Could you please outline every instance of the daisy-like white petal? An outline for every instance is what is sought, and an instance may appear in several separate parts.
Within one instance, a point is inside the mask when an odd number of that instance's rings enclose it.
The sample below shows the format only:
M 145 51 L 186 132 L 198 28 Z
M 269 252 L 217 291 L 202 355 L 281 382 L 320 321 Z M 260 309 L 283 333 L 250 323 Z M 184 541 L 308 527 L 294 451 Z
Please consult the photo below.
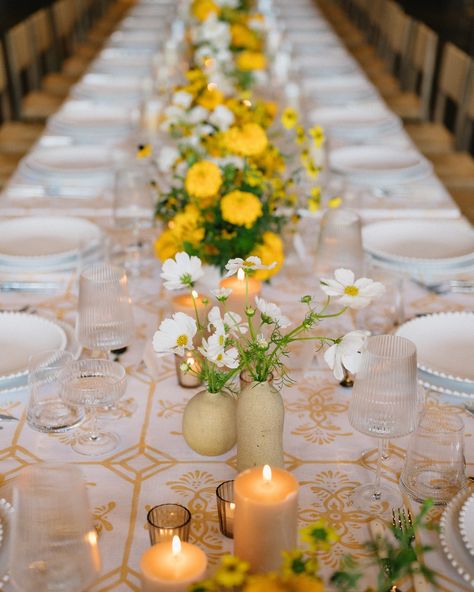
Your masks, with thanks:
M 335 271 L 335 279 L 329 278 L 325 278 L 321 279 L 321 289 L 329 296 L 338 298 L 337 302 L 342 305 L 354 309 L 360 309 L 366 306 L 383 295 L 385 291 L 385 287 L 380 283 L 367 278 L 361 278 L 355 281 L 355 274 L 350 270 L 341 268 Z
M 197 325 L 195 320 L 187 314 L 181 312 L 177 312 L 170 318 L 163 320 L 159 328 L 155 333 L 153 339 L 153 347 L 158 356 L 162 356 L 174 353 L 182 356 L 186 350 L 193 350 L 193 339 L 197 331 Z
M 263 265 L 260 258 L 256 256 L 249 256 L 244 260 L 240 258 L 231 259 L 225 266 L 227 272 L 224 277 L 226 278 L 236 274 L 241 267 L 245 271 L 250 271 L 260 269 L 272 269 L 276 266 L 276 262 L 271 263 L 270 265 Z
M 170 258 L 163 263 L 161 277 L 164 281 L 165 288 L 172 290 L 193 287 L 196 281 L 201 278 L 204 274 L 201 261 L 197 256 L 190 256 L 185 252 L 180 252 L 175 255 L 175 259 Z
M 267 302 L 263 299 L 256 296 L 255 300 L 257 308 L 264 317 L 266 317 L 281 328 L 285 328 L 289 326 L 291 322 L 289 318 L 282 314 L 281 309 L 277 305 L 273 303 Z
M 201 347 L 198 348 L 201 354 L 207 359 L 218 367 L 238 368 L 239 363 L 239 357 L 237 348 L 232 347 L 227 350 L 224 349 L 220 342 L 219 335 L 213 333 L 207 340 L 203 338 Z
M 324 355 L 324 359 L 327 364 L 333 371 L 335 378 L 340 381 L 344 378 L 344 368 L 353 374 L 357 373 L 359 366 L 362 352 L 367 338 L 370 334 L 368 331 L 356 330 L 345 335 L 339 343 L 333 345 L 327 349 Z
M 232 311 L 229 311 L 224 314 L 224 322 L 227 329 L 230 334 L 238 336 L 246 334 L 248 330 L 248 324 L 242 322 L 242 318 L 239 314 Z
M 231 294 L 232 293 L 232 289 L 228 288 L 217 288 L 219 289 L 211 290 L 211 292 L 215 297 L 218 301 L 223 302 L 227 300 Z

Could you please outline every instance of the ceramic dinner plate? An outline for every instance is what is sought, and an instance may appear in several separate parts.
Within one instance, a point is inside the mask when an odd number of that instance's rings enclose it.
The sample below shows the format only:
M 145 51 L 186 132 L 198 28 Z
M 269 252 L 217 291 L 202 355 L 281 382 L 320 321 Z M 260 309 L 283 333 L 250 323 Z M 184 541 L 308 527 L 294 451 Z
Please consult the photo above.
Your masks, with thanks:
M 396 334 L 411 340 L 417 347 L 417 367 L 426 375 L 430 375 L 453 382 L 461 386 L 465 384 L 470 391 L 474 385 L 474 312 L 444 312 L 425 315 L 408 321 L 399 327 Z
M 469 553 L 474 557 L 474 493 L 472 493 L 464 503 L 460 511 L 459 518 L 459 526 L 462 540 Z
M 84 219 L 72 217 L 59 216 L 49 217 L 35 217 L 34 216 L 13 219 L 0 222 L 0 265 L 35 266 L 62 262 L 69 258 L 77 257 L 79 248 L 82 243 L 88 244 L 100 239 L 102 233 L 97 225 Z
M 474 588 L 474 563 L 472 557 L 464 545 L 459 530 L 459 513 L 465 502 L 471 494 L 471 489 L 465 488 L 449 502 L 444 511 L 440 521 L 440 541 L 443 550 L 451 564 L 457 572 L 467 584 Z
M 113 105 L 99 105 L 86 101 L 68 101 L 66 105 L 51 119 L 50 125 L 89 133 L 94 131 L 99 134 L 109 131 L 127 129 L 130 125 L 130 110 L 124 107 Z
M 139 101 L 143 86 L 143 81 L 140 77 L 132 76 L 116 75 L 104 73 L 92 73 L 86 75 L 74 88 L 72 93 L 74 97 L 89 99 L 95 102 L 102 100 L 107 102 L 107 107 L 111 106 L 109 101 L 113 98 L 115 102 L 128 103 L 134 101 Z
M 413 150 L 403 150 L 390 146 L 376 146 L 364 145 L 362 146 L 351 146 L 334 149 L 329 156 L 330 167 L 333 171 L 350 177 L 357 182 L 368 183 L 378 183 L 409 182 L 427 175 L 431 173 L 431 167 L 423 157 Z
M 394 220 L 378 222 L 366 225 L 362 230 L 364 249 L 370 254 L 393 263 L 411 265 L 426 265 L 447 266 L 463 264 L 469 261 L 474 261 L 474 230 L 469 223 L 462 220 Z
M 300 55 L 295 60 L 300 69 L 302 78 L 310 79 L 312 78 L 337 77 L 352 73 L 357 70 L 357 66 L 353 59 L 348 56 L 344 50 L 335 49 L 330 51 L 325 55 Z
M 311 121 L 327 128 L 330 134 L 341 137 L 366 137 L 370 135 L 392 132 L 400 128 L 400 121 L 396 116 L 378 103 L 369 103 L 355 106 L 327 107 L 319 108 L 312 111 L 309 116 Z
M 0 350 L 2 354 L 0 358 L 0 379 L 11 379 L 27 373 L 28 367 L 28 360 L 30 356 L 45 350 L 64 350 L 67 342 L 66 333 L 60 326 L 53 322 L 40 316 L 20 313 L 0 313 Z
M 330 105 L 348 104 L 352 104 L 356 101 L 364 101 L 371 100 L 377 97 L 377 94 L 373 88 L 362 76 L 354 75 L 350 75 L 339 78 L 306 79 L 302 81 L 303 90 L 310 99 L 314 99 L 318 103 Z

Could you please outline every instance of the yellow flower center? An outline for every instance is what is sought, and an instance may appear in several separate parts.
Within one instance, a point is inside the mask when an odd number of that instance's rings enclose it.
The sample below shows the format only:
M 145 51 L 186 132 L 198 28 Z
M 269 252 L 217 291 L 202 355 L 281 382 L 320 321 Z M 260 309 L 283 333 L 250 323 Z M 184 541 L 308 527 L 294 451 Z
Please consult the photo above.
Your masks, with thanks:
M 222 354 L 218 354 L 217 359 L 219 361 L 221 361 L 223 359 L 223 355 Z
M 359 289 L 356 286 L 352 285 L 351 285 L 344 287 L 344 293 L 350 296 L 356 297 L 359 293 Z
M 224 336 L 220 335 L 222 336 L 219 336 L 219 344 L 222 345 L 224 344 Z
M 181 335 L 177 338 L 176 343 L 179 346 L 186 346 L 188 342 L 188 336 L 184 334 L 182 335 Z

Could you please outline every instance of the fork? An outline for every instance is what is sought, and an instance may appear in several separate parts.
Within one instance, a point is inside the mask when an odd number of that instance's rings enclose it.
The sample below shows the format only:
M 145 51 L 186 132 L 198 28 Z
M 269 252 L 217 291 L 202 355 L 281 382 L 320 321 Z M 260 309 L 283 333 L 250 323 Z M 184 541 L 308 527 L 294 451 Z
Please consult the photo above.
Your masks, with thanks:
M 412 514 L 408 508 L 405 512 L 405 508 L 392 509 L 392 523 L 395 528 L 408 535 L 410 544 L 415 541 L 415 534 L 413 526 Z M 412 573 L 412 579 L 415 592 L 429 592 L 429 586 L 427 580 L 421 572 Z

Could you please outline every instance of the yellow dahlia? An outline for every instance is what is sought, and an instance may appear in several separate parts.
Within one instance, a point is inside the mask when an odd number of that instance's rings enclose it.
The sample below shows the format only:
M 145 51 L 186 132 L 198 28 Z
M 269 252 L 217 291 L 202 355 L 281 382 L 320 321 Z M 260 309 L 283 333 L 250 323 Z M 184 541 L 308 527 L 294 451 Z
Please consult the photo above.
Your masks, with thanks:
M 235 190 L 223 196 L 220 206 L 223 219 L 228 222 L 237 226 L 244 226 L 247 228 L 251 228 L 257 219 L 262 216 L 262 206 L 257 196 L 252 193 Z
M 236 61 L 236 65 L 239 70 L 246 71 L 263 70 L 266 68 L 267 64 L 266 56 L 263 53 L 246 50 L 240 53 L 237 57 Z
M 244 48 L 252 50 L 259 50 L 261 47 L 261 42 L 255 32 L 250 29 L 246 26 L 240 23 L 235 23 L 231 25 L 231 30 L 232 46 L 239 48 Z
M 168 224 L 168 226 L 162 233 L 155 242 L 155 255 L 162 261 L 172 257 L 178 252 L 184 250 L 184 241 L 194 246 L 198 246 L 204 238 L 205 231 L 201 224 L 201 220 L 198 208 L 192 204 L 188 204 L 183 211 L 177 214 Z
M 261 154 L 267 147 L 268 143 L 268 139 L 264 129 L 259 125 L 255 123 L 247 123 L 240 127 L 232 126 L 225 134 L 224 139 L 226 147 L 230 152 L 243 156 L 256 156 Z
M 194 0 L 191 7 L 192 15 L 200 21 L 205 21 L 212 13 L 219 14 L 219 7 L 211 0 Z
M 264 281 L 279 272 L 284 262 L 284 256 L 283 243 L 280 237 L 274 233 L 268 231 L 263 234 L 263 243 L 255 247 L 251 254 L 251 255 L 259 257 L 264 265 L 269 265 L 274 262 L 276 262 L 276 266 L 271 269 L 256 270 L 254 273 L 254 278 Z
M 222 175 L 220 169 L 216 164 L 209 161 L 203 160 L 191 166 L 186 175 L 185 182 L 185 186 L 186 190 L 191 197 L 197 198 L 202 206 L 206 207 L 212 203 L 212 199 L 216 196 L 222 184 Z

